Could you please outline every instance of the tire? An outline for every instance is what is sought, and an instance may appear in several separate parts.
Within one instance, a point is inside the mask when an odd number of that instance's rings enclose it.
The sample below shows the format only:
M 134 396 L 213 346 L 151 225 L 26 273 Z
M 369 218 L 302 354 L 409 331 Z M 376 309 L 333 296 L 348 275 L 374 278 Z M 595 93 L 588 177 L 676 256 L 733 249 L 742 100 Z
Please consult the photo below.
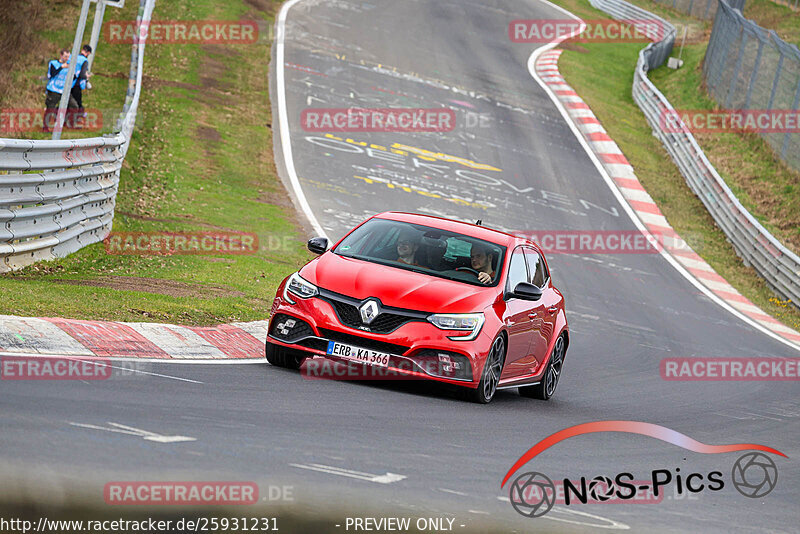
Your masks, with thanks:
M 566 349 L 566 342 L 563 333 L 556 341 L 544 374 L 540 383 L 536 385 L 523 387 L 518 388 L 521 396 L 543 400 L 549 400 L 554 394 L 562 372 Z
M 487 357 L 479 384 L 477 388 L 468 390 L 467 397 L 470 401 L 481 404 L 485 404 L 490 403 L 496 392 L 497 387 L 504 363 L 505 357 L 505 338 L 500 334 L 494 341 Z
M 296 352 L 268 342 L 265 345 L 265 355 L 268 362 L 272 365 L 279 367 L 296 370 L 300 368 L 305 358 L 296 354 Z

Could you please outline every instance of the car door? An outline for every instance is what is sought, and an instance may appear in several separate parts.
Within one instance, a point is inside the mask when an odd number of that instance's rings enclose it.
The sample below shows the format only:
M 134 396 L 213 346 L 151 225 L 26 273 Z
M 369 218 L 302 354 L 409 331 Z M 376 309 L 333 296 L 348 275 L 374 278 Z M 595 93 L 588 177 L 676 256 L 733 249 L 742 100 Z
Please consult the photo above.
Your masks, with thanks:
M 537 368 L 542 365 L 548 354 L 548 348 L 554 334 L 558 305 L 561 298 L 552 286 L 548 268 L 542 256 L 536 250 L 526 249 L 525 257 L 527 261 L 530 283 L 542 289 L 542 296 L 538 301 L 531 303 L 534 307 L 532 311 L 536 314 L 533 320 L 531 346 L 531 353 L 536 362 L 533 366 Z
M 532 336 L 532 321 L 530 315 L 530 302 L 512 297 L 507 297 L 503 319 L 508 333 L 508 343 L 505 364 L 500 378 L 508 378 L 521 375 L 529 367 L 526 363 L 530 357 L 530 343 Z M 512 253 L 506 285 L 506 294 L 509 294 L 518 283 L 528 281 L 530 277 L 527 270 L 523 247 L 519 247 Z
M 524 354 L 516 359 L 513 370 L 516 376 L 524 376 L 538 373 L 541 360 L 536 357 L 543 350 L 543 327 L 546 320 L 546 309 L 541 298 L 536 301 L 517 299 L 519 314 L 526 317 L 529 322 L 526 332 L 528 338 L 527 347 Z M 534 283 L 537 251 L 530 247 L 525 246 L 518 248 L 522 253 L 526 261 L 527 275 L 525 282 Z

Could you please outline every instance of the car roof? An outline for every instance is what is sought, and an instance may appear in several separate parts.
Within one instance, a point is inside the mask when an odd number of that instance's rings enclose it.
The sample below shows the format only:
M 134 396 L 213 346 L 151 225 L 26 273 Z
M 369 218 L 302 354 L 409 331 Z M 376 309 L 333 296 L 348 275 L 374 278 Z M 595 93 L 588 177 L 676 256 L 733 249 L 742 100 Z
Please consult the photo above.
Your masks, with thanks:
M 377 218 L 423 225 L 463 234 L 467 236 L 483 240 L 508 247 L 524 243 L 532 245 L 538 249 L 538 245 L 527 239 L 487 227 L 435 216 L 402 212 L 384 212 L 373 216 Z

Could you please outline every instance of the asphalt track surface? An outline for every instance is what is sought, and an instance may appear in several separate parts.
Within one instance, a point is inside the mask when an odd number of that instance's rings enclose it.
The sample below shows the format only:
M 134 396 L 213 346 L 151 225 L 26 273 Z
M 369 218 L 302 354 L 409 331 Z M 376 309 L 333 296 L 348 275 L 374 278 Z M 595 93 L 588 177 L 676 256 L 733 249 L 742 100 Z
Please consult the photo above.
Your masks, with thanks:
M 238 365 L 147 364 L 146 372 L 107 381 L 67 382 L 3 382 L 0 400 L 0 459 L 8 472 L 23 473 L 28 480 L 101 495 L 103 483 L 113 480 L 254 480 L 260 485 L 291 484 L 297 504 L 335 506 L 342 518 L 359 510 L 372 510 L 371 515 L 440 515 L 455 518 L 455 529 L 489 521 L 501 530 L 534 531 L 545 529 L 588 531 L 600 526 L 651 531 L 791 531 L 796 529 L 800 406 L 797 386 L 790 382 L 671 382 L 660 379 L 659 362 L 664 357 L 797 357 L 790 348 L 766 336 L 708 299 L 656 253 L 599 256 L 550 255 L 552 276 L 566 299 L 572 339 L 557 396 L 548 403 L 520 397 L 515 390 L 500 391 L 489 406 L 470 405 L 441 388 L 417 383 L 391 384 L 306 380 L 298 374 L 264 364 Z M 636 229 L 544 91 L 530 76 L 525 65 L 535 46 L 510 43 L 506 32 L 510 19 L 563 19 L 566 15 L 541 2 L 458 0 L 374 0 L 370 3 L 320 0 L 299 2 L 288 11 L 285 36 L 286 90 L 294 162 L 305 196 L 326 234 L 335 239 L 364 217 L 382 210 L 414 211 L 470 220 L 509 230 L 632 230 Z M 545 451 L 519 472 L 538 471 L 556 480 L 631 472 L 638 479 L 649 479 L 653 469 L 724 473 L 725 489 L 680 496 L 671 486 L 661 504 L 559 505 L 543 518 L 524 519 L 504 500 L 500 482 L 511 465 L 534 443 L 568 426 L 598 420 L 635 420 L 663 425 L 707 444 L 760 443 L 782 451 L 788 458 L 774 457 L 779 473 L 777 489 L 762 499 L 745 499 L 730 484 L 732 466 L 740 453 L 700 454 L 642 435 L 607 433 L 574 437 Z M 457 110 L 458 126 L 448 133 L 335 134 L 342 142 L 300 129 L 300 112 L 307 107 L 355 107 L 450 107 Z M 387 148 L 396 143 L 465 158 L 500 170 L 477 170 L 456 162 L 414 160 L 410 153 L 396 158 L 368 150 L 360 142 Z M 137 436 L 75 425 L 109 426 L 109 422 L 163 434 L 197 438 L 184 443 L 156 443 Z M 380 475 L 393 472 L 406 478 L 385 484 L 300 467 L 314 464 Z M 438 198 L 415 191 L 437 192 Z

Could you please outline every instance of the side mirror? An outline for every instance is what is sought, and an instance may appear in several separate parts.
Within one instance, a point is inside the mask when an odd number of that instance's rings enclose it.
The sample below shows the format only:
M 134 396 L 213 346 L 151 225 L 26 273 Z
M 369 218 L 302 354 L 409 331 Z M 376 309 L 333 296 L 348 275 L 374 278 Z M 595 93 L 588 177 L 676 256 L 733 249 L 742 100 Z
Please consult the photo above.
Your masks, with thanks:
M 326 252 L 328 248 L 328 242 L 327 238 L 321 237 L 314 237 L 307 242 L 307 247 L 310 252 L 320 255 Z
M 542 295 L 542 289 L 530 283 L 524 282 L 520 282 L 514 289 L 511 296 L 520 299 L 532 301 L 536 301 L 540 299 Z

